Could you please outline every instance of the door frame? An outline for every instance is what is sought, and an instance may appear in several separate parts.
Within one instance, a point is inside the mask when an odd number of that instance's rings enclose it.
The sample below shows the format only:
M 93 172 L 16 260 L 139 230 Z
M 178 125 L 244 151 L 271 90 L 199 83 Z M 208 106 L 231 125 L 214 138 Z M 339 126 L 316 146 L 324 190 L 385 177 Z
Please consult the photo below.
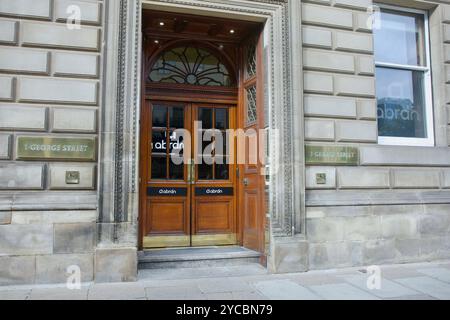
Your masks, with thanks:
M 293 244 L 300 246 L 306 241 L 305 228 L 306 217 L 305 202 L 305 187 L 303 99 L 302 43 L 301 26 L 301 2 L 296 0 L 265 1 L 261 0 L 233 0 L 233 6 L 221 1 L 175 0 L 110 0 L 105 7 L 105 20 L 109 28 L 104 34 L 105 42 L 101 104 L 99 125 L 98 216 L 97 228 L 98 232 L 98 253 L 111 254 L 112 249 L 119 247 L 128 252 L 135 262 L 138 237 L 139 205 L 139 126 L 141 98 L 144 93 L 141 89 L 142 43 L 142 15 L 144 10 L 180 11 L 212 17 L 224 17 L 248 21 L 257 21 L 264 24 L 264 57 L 265 79 L 264 85 L 267 120 L 266 127 L 272 136 L 272 130 L 279 130 L 279 138 L 284 144 L 269 143 L 269 153 L 270 179 L 268 183 L 268 215 L 270 219 L 266 247 L 270 260 L 268 267 L 271 272 L 302 271 L 305 267 L 303 262 L 291 263 L 298 258 L 298 252 L 292 252 Z M 275 164 L 277 172 L 272 170 Z M 103 267 L 102 272 L 107 272 Z
M 146 202 L 148 201 L 147 192 L 148 183 L 147 179 L 149 166 L 148 165 L 149 158 L 147 153 L 142 150 L 148 151 L 148 137 L 151 136 L 151 130 L 152 126 L 149 122 L 150 118 L 149 110 L 152 103 L 163 103 L 176 105 L 179 103 L 186 106 L 190 103 L 188 116 L 184 118 L 186 123 L 192 124 L 193 120 L 194 110 L 209 105 L 215 108 L 226 107 L 230 109 L 234 109 L 234 115 L 230 118 L 234 128 L 238 126 L 238 103 L 217 103 L 214 99 L 212 103 L 205 102 L 205 99 L 201 99 L 201 102 L 186 102 L 186 98 L 180 98 L 169 95 L 162 99 L 151 99 L 150 97 L 144 100 L 141 113 L 140 166 L 141 177 L 140 180 L 139 210 L 140 223 L 139 224 L 139 250 L 146 250 L 150 249 L 144 247 L 144 232 L 147 216 L 143 209 L 147 207 Z M 241 232 L 239 204 L 240 188 L 239 180 L 236 169 L 239 165 L 233 164 L 234 177 L 231 181 L 235 191 L 233 203 L 234 209 L 234 227 L 238 244 L 242 243 Z M 193 228 L 195 224 L 193 196 L 195 192 L 195 185 L 187 185 L 187 196 L 189 205 L 190 217 L 189 222 L 185 228 L 189 228 L 190 246 L 184 245 L 173 246 L 176 247 L 194 247 L 192 244 Z M 154 186 L 163 185 L 174 187 L 187 184 L 177 181 L 169 181 L 159 183 L 155 181 Z M 234 144 L 234 159 L 238 157 L 236 144 Z M 185 164 L 184 178 L 186 181 L 188 165 Z M 191 138 L 196 137 L 192 132 L 191 124 L 188 129 L 191 131 Z M 181 235 L 177 241 L 182 243 Z M 199 185 L 204 185 L 208 183 L 199 183 Z M 214 183 L 215 186 L 221 183 Z M 195 170 L 196 174 L 199 170 Z M 191 147 L 194 148 L 194 143 Z
M 227 54 L 216 49 L 209 42 L 195 39 L 177 39 L 168 42 L 160 48 L 154 51 L 149 56 L 145 43 L 142 47 L 142 54 L 143 58 L 141 81 L 142 94 L 141 99 L 141 109 L 145 106 L 146 100 L 155 101 L 198 103 L 236 105 L 236 128 L 242 128 L 245 120 L 242 112 L 245 108 L 244 84 L 243 77 L 245 65 L 243 43 L 236 44 L 237 53 L 234 66 L 231 59 Z M 146 72 L 164 50 L 180 45 L 191 42 L 199 46 L 203 46 L 222 58 L 229 69 L 234 73 L 236 88 L 225 88 L 195 87 L 161 84 L 146 84 Z M 262 129 L 264 126 L 264 81 L 265 77 L 263 63 L 264 56 L 263 47 L 264 32 L 261 27 L 256 36 L 258 43 L 257 51 L 258 71 L 256 81 L 258 85 L 258 120 Z M 241 202 L 242 192 L 242 176 L 236 175 L 236 193 L 235 197 L 236 209 L 237 240 L 239 245 L 243 245 L 244 233 L 244 221 L 245 215 L 244 206 Z M 262 254 L 266 254 L 265 245 L 266 227 L 265 223 L 266 219 L 265 193 L 264 190 L 261 194 L 260 218 L 258 251 Z M 139 193 L 139 220 L 142 221 L 143 209 L 143 203 L 146 192 L 144 186 L 143 176 L 141 174 Z M 139 223 L 138 249 L 143 251 L 144 223 Z M 144 172 L 144 154 L 140 152 L 139 162 L 140 172 Z M 144 122 L 142 118 L 145 112 L 141 111 L 141 122 L 140 134 L 142 135 L 145 126 L 141 126 Z M 242 172 L 243 166 L 236 163 L 236 169 Z M 141 149 L 145 140 L 141 139 Z M 266 184 L 262 178 L 260 184 Z M 235 152 L 238 158 L 237 146 Z M 260 185 L 261 189 L 264 189 L 264 185 Z M 180 98 L 180 89 L 183 93 Z M 265 262 L 264 256 L 261 262 Z M 209 94 L 204 94 L 205 90 Z

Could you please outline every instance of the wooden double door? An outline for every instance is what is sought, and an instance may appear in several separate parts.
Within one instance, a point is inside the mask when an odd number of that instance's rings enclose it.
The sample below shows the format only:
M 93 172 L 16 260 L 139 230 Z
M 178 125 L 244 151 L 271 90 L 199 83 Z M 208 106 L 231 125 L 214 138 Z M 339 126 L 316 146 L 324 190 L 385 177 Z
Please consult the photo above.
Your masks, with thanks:
M 143 159 L 144 194 L 141 203 L 143 213 L 141 217 L 143 226 L 143 248 L 156 248 L 198 246 L 231 245 L 238 244 L 238 237 L 236 156 L 230 129 L 236 129 L 236 109 L 235 105 L 157 101 L 146 100 L 142 115 L 143 123 L 142 145 Z

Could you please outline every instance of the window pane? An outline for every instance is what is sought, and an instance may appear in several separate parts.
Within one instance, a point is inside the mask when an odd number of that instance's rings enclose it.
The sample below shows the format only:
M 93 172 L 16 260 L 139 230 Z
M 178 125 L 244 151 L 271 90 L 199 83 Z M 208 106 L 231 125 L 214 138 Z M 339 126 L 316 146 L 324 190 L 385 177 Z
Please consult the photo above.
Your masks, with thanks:
M 380 20 L 375 24 L 374 29 L 375 57 L 376 61 L 380 62 L 408 65 L 425 66 L 425 64 L 424 18 L 423 14 L 408 13 L 386 10 L 382 10 L 380 14 Z
M 179 129 L 180 128 L 184 128 L 184 109 L 181 107 L 171 107 L 170 110 L 169 119 L 170 117 L 170 127 L 173 128 Z
M 224 130 L 228 129 L 229 120 L 228 115 L 228 109 L 216 109 L 216 124 L 215 128 L 217 129 Z
M 177 165 L 170 159 L 169 158 L 169 163 L 170 163 L 169 167 L 169 171 L 170 179 L 173 180 L 183 180 L 184 178 L 184 164 Z
M 201 180 L 213 180 L 213 165 L 208 164 L 204 162 L 202 164 L 198 165 L 198 179 Z M 211 158 L 209 161 L 213 162 L 212 161 Z
M 216 157 L 215 160 L 215 179 L 218 180 L 228 180 L 229 178 L 229 166 L 227 163 L 227 158 L 225 157 Z
M 167 148 L 166 131 L 156 131 L 155 129 L 152 133 L 152 153 L 165 153 L 167 152 Z
M 166 179 L 166 170 L 167 166 L 166 157 L 161 157 L 155 156 L 157 157 L 152 157 L 152 179 Z
M 152 117 L 153 121 L 153 127 L 167 127 L 167 108 L 163 106 L 154 106 L 153 109 Z
M 213 110 L 209 108 L 199 108 L 198 110 L 199 114 L 198 117 L 199 119 L 198 120 L 202 122 L 202 128 L 205 129 L 211 129 L 213 124 Z
M 424 90 L 424 76 L 423 72 L 417 71 L 403 70 L 384 68 L 376 68 L 377 90 L 378 118 L 379 136 L 417 138 L 427 138 L 426 117 Z

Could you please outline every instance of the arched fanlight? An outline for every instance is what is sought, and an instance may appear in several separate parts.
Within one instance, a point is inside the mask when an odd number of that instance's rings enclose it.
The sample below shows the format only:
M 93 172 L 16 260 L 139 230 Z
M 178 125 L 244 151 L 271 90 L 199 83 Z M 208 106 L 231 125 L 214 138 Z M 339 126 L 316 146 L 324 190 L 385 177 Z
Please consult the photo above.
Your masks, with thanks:
M 234 84 L 229 71 L 225 65 L 218 57 L 206 49 L 187 45 L 169 49 L 160 54 L 160 55 L 152 67 L 148 77 L 149 82 L 158 83 L 183 84 L 201 86 L 209 86 L 232 87 Z

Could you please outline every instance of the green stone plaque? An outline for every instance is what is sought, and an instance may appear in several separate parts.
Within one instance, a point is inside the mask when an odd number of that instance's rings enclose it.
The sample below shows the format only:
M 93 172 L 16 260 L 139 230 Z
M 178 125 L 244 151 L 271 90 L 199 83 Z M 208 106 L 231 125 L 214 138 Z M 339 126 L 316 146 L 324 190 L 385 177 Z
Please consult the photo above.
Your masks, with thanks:
M 39 136 L 32 137 L 30 136 L 21 136 L 17 138 L 17 159 L 42 159 L 63 160 L 94 161 L 96 157 L 95 145 L 96 146 L 95 138 L 63 138 Z
M 354 147 L 338 146 L 316 146 L 308 145 L 305 150 L 306 164 L 309 165 L 351 165 L 355 166 L 359 164 L 359 152 L 358 148 Z

